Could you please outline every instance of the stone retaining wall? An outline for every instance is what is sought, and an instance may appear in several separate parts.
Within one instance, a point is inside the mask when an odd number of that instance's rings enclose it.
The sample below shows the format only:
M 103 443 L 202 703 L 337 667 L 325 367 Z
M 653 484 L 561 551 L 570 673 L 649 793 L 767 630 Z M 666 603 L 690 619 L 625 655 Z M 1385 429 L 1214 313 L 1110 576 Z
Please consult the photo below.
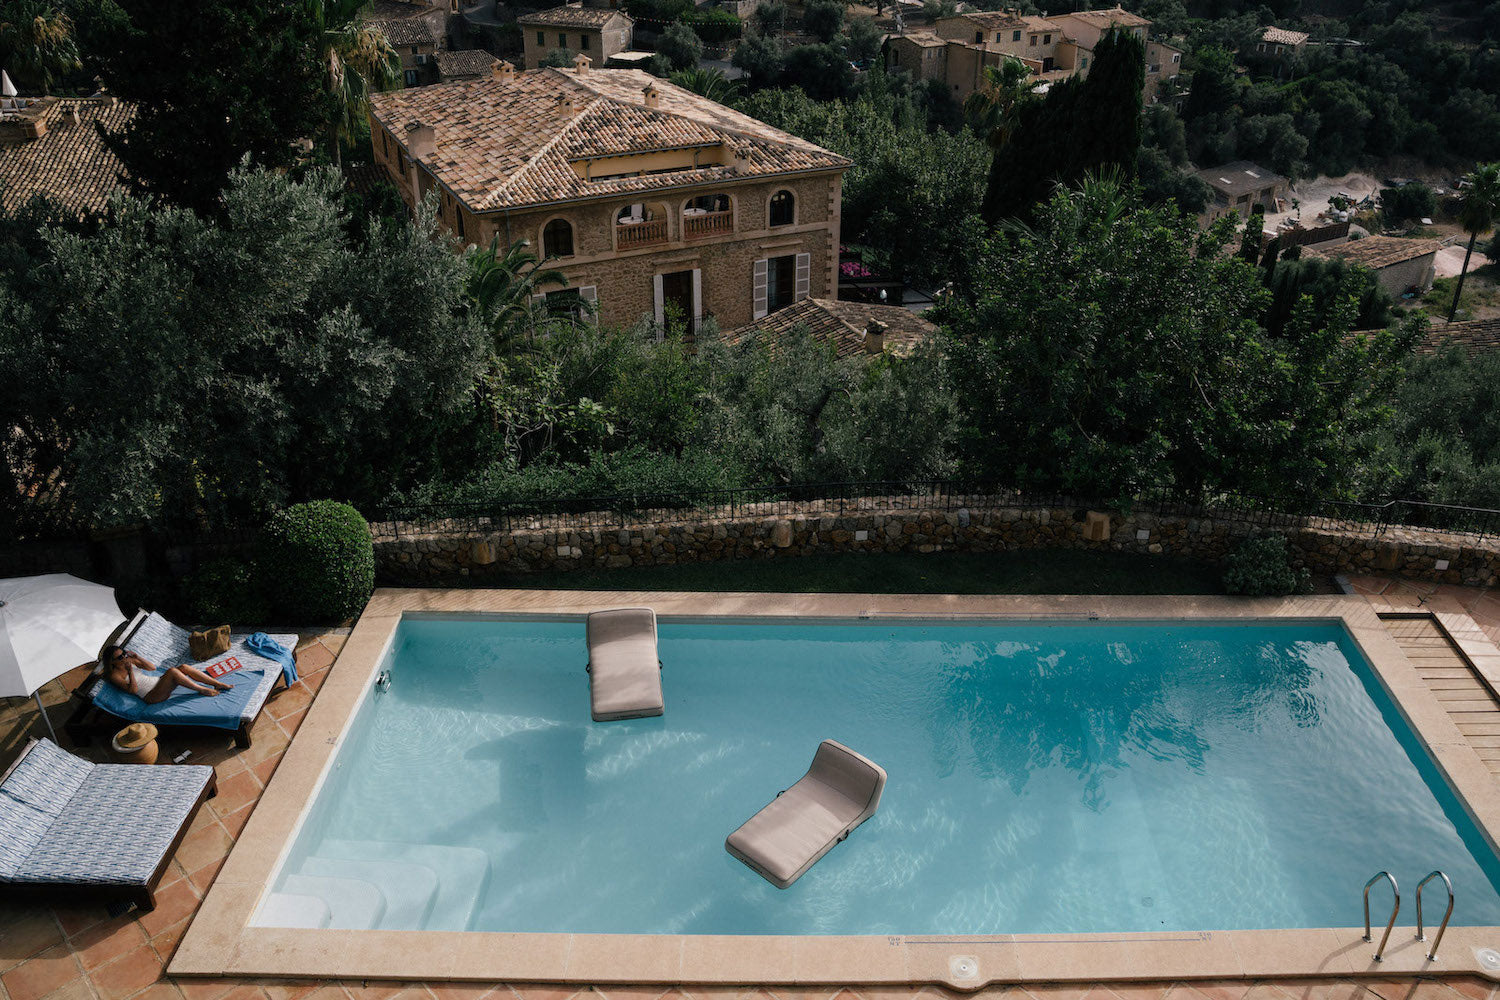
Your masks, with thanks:
M 673 524 L 642 524 L 582 529 L 538 524 L 502 532 L 452 531 L 394 537 L 389 526 L 376 526 L 375 554 L 378 574 L 383 582 L 416 584 L 489 574 L 636 566 L 858 552 L 995 551 L 1058 548 L 1114 550 L 1220 560 L 1244 537 L 1272 531 L 1287 536 L 1295 562 L 1319 574 L 1387 572 L 1463 585 L 1494 585 L 1500 575 L 1500 539 L 1394 527 L 1376 537 L 1372 526 L 1319 521 L 1271 526 L 1238 516 L 1194 517 L 1034 508 L 930 509 L 903 507 L 910 500 L 878 499 L 845 502 L 839 506 L 865 504 L 869 509 L 807 510 L 775 517 L 725 517 Z

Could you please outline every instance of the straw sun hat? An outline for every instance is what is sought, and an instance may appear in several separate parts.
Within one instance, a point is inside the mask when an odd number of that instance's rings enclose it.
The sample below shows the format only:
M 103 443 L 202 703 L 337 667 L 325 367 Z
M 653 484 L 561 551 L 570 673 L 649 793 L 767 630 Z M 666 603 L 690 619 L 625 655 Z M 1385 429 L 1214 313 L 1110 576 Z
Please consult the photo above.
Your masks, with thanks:
M 125 752 L 130 752 L 138 750 L 155 740 L 158 734 L 157 727 L 148 723 L 135 723 L 124 728 L 116 735 L 113 741 L 113 746 L 116 751 Z

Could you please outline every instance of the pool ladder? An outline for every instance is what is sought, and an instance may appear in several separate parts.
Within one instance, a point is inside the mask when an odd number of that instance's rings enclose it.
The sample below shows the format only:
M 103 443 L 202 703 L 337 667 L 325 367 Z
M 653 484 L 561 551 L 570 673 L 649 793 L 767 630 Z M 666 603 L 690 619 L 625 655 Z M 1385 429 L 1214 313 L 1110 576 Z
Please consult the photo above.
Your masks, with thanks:
M 1427 961 L 1436 961 L 1437 951 L 1454 909 L 1454 893 L 1450 879 L 1441 870 L 1434 870 L 1419 882 L 1416 892 L 1417 928 L 1415 938 L 1419 941 L 1426 941 L 1422 907 L 1422 891 L 1426 884 L 1435 878 L 1441 878 L 1447 893 L 1447 908 L 1427 956 Z M 1363 893 L 1365 930 L 1363 941 L 1372 942 L 1369 903 L 1369 893 L 1372 886 L 1383 878 L 1390 883 L 1393 891 L 1393 907 L 1379 945 L 1374 954 L 1375 962 L 1382 961 L 1385 948 L 1400 909 L 1400 891 L 1396 879 L 1387 871 L 1382 870 L 1365 882 Z

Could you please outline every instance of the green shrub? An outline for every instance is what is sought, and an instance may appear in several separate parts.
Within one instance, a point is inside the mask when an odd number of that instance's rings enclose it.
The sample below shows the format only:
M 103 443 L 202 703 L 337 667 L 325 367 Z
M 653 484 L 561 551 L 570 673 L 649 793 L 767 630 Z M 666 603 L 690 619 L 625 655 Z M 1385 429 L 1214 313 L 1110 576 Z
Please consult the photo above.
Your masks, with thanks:
M 368 523 L 351 505 L 326 500 L 295 505 L 276 514 L 267 525 L 263 541 L 262 576 L 275 595 L 275 611 L 292 623 L 341 621 L 359 613 L 372 593 L 374 582 L 374 555 Z
M 208 560 L 196 568 L 186 579 L 183 589 L 189 615 L 196 624 L 210 626 L 227 623 L 238 626 L 265 622 L 268 612 L 266 597 L 257 568 L 251 560 L 241 557 L 229 556 Z
M 1246 539 L 1229 555 L 1223 581 L 1227 593 L 1255 596 L 1278 596 L 1306 592 L 1310 589 L 1308 569 L 1302 568 L 1294 569 L 1290 564 L 1285 536 L 1271 535 Z

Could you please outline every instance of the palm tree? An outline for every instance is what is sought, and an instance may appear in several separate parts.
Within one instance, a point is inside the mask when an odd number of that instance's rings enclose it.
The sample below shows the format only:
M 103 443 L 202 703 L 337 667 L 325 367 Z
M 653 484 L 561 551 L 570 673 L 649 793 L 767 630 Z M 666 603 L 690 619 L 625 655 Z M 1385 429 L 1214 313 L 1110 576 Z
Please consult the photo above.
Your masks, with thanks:
M 1466 179 L 1467 184 L 1458 215 L 1461 226 L 1470 236 L 1464 260 L 1447 318 L 1450 323 L 1455 317 L 1471 256 L 1478 236 L 1492 227 L 1500 213 L 1500 163 L 1480 164 Z
M 470 256 L 466 292 L 492 335 L 496 352 L 504 353 L 511 347 L 518 335 L 530 333 L 538 323 L 547 321 L 547 312 L 532 302 L 538 288 L 551 284 L 567 286 L 567 278 L 555 269 L 543 269 L 545 262 L 532 253 L 528 241 L 519 239 L 502 252 L 498 235 L 487 249 L 476 251 Z
M 1020 108 L 1034 97 L 1034 92 L 1041 82 L 1031 78 L 1032 72 L 1021 59 L 1006 55 L 998 65 L 983 67 L 984 83 L 965 100 L 965 111 L 976 133 L 985 138 L 992 151 L 998 151 L 1008 143 L 1016 125 Z
M 670 73 L 669 81 L 684 89 L 720 104 L 728 104 L 738 96 L 741 90 L 741 82 L 729 80 L 722 71 L 716 68 L 694 67 Z
M 66 13 L 39 0 L 10 0 L 0 4 L 0 66 L 8 69 L 23 81 L 28 81 L 43 93 L 49 92 L 56 74 L 80 68 L 81 63 L 73 32 L 73 23 Z
M 357 132 L 357 124 L 367 113 L 369 92 L 392 88 L 401 78 L 400 58 L 379 27 L 361 23 L 357 15 L 367 0 L 306 0 L 308 11 L 319 33 L 320 45 L 319 60 L 324 69 L 327 89 L 338 110 L 330 125 L 330 137 L 335 165 L 341 162 L 340 143 L 348 140 Z

